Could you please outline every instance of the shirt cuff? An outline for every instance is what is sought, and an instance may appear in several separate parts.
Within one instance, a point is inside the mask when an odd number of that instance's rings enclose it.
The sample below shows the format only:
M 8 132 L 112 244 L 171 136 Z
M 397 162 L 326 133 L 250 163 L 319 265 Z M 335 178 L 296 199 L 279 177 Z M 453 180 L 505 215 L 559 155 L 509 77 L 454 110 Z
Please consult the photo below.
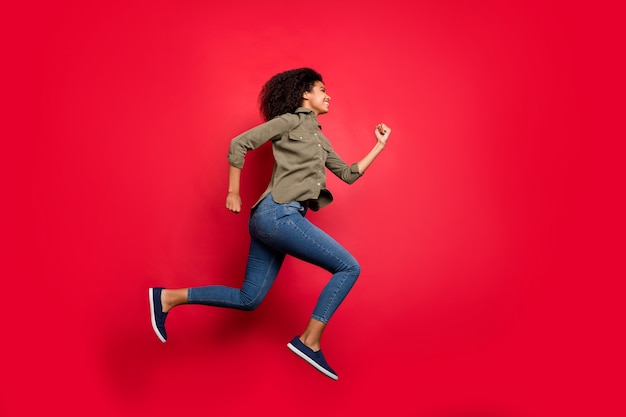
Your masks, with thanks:
M 364 174 L 360 173 L 359 174 L 358 163 L 355 163 L 350 166 L 350 172 L 353 174 L 357 174 L 359 178 L 360 177 Z
M 242 169 L 244 164 L 244 158 L 234 155 L 228 155 L 228 160 L 229 164 L 237 168 Z

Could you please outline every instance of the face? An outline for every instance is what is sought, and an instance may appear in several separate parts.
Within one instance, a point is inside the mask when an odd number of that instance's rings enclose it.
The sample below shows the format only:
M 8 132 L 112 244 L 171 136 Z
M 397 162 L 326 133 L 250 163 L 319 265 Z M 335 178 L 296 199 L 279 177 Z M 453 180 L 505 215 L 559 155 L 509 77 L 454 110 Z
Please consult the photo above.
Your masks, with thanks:
M 303 94 L 303 98 L 302 107 L 310 109 L 314 111 L 316 115 L 323 114 L 328 112 L 329 106 L 330 96 L 326 95 L 326 90 L 324 84 L 320 81 L 316 81 L 311 91 L 306 92 Z

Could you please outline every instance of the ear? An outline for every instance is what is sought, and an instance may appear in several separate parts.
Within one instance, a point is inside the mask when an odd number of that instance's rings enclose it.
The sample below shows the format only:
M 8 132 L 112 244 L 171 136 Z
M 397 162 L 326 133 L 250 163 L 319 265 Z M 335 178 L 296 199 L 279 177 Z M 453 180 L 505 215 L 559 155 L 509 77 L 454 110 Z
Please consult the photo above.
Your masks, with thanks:
M 304 99 L 302 100 L 308 100 L 309 96 L 309 92 L 307 91 L 306 90 L 303 94 L 302 98 Z

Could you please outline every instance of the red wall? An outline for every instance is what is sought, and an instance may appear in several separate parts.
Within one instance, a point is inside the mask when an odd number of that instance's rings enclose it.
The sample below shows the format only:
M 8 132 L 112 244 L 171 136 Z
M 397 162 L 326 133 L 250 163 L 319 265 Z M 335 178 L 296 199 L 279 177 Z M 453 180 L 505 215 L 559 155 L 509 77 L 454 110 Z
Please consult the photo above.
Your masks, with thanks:
M 0 415 L 8 417 L 60 412 L 66 415 L 142 416 L 191 413 L 214 416 L 270 415 L 373 415 L 446 417 L 487 417 L 615 415 L 618 388 L 609 377 L 623 367 L 617 283 L 623 219 L 623 176 L 611 120 L 624 116 L 609 101 L 624 85 L 613 76 L 621 73 L 616 10 L 597 2 L 591 10 L 564 2 L 360 2 L 271 2 L 84 2 L 13 6 L 3 18 L 6 45 L 5 154 L 5 268 L 2 327 Z M 271 152 L 267 147 L 249 154 L 243 174 L 244 214 L 236 216 L 224 209 L 227 184 L 227 149 L 230 138 L 260 122 L 255 100 L 260 87 L 274 72 L 309 65 L 322 73 L 332 100 L 331 111 L 319 119 L 336 149 L 349 163 L 360 159 L 374 143 L 373 126 L 382 121 L 394 129 L 387 148 L 362 179 L 351 187 L 329 177 L 336 202 L 309 217 L 344 244 L 362 262 L 362 277 L 330 323 L 323 342 L 326 357 L 341 377 L 338 383 L 325 378 L 288 351 L 285 344 L 304 328 L 327 273 L 289 258 L 265 302 L 254 313 L 190 306 L 175 309 L 168 319 L 169 343 L 161 344 L 150 328 L 146 288 L 156 286 L 240 285 L 247 252 L 247 209 L 265 187 L 271 168 Z

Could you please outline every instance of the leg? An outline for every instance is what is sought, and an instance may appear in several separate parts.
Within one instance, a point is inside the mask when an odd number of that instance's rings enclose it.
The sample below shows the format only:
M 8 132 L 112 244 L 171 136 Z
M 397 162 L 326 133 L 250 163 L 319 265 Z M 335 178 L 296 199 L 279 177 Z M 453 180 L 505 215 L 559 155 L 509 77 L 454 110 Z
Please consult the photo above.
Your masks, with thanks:
M 266 246 L 257 239 L 252 236 L 244 282 L 241 289 L 223 286 L 213 286 L 173 289 L 150 288 L 149 292 L 151 319 L 153 328 L 158 338 L 164 343 L 167 339 L 165 324 L 168 312 L 176 306 L 184 304 L 198 304 L 239 309 L 248 311 L 256 309 L 268 292 L 276 277 L 284 259 L 285 255 Z
M 321 293 L 316 304 L 309 322 L 300 339 L 305 345 L 316 351 L 320 350 L 321 337 L 328 322 L 355 283 L 360 273 L 360 265 L 348 252 L 333 239 L 306 219 L 302 218 L 295 223 L 302 237 L 294 240 L 295 246 L 290 249 L 286 249 L 288 254 L 324 268 L 333 274 Z
M 251 233 L 256 232 L 259 239 L 276 250 L 285 253 L 321 267 L 333 274 L 330 280 L 321 293 L 311 318 L 305 330 L 301 336 L 296 336 L 287 346 L 295 353 L 328 377 L 338 379 L 337 375 L 327 363 L 320 348 L 320 342 L 322 334 L 330 318 L 345 298 L 357 279 L 360 272 L 360 266 L 353 256 L 327 234 L 304 218 L 305 210 L 303 206 L 298 203 L 290 203 L 280 205 L 276 204 L 272 212 L 276 220 L 272 229 L 260 227 L 258 231 L 252 228 Z
M 162 295 L 163 309 L 165 313 L 175 306 L 183 304 L 200 304 L 210 306 L 223 307 L 250 311 L 256 309 L 267 294 L 275 279 L 284 260 L 285 255 L 275 251 L 263 244 L 252 236 L 244 281 L 241 288 L 236 288 L 218 285 L 179 289 L 163 290 Z
M 277 213 L 277 219 L 278 227 L 276 233 L 270 238 L 259 236 L 260 240 L 277 251 L 282 252 L 321 267 L 332 273 L 332 277 L 324 288 L 313 311 L 312 318 L 316 321 L 327 324 L 333 314 L 345 298 L 360 274 L 360 266 L 352 255 L 329 235 L 304 218 L 303 211 L 298 210 L 297 205 L 292 207 L 290 203 L 283 206 L 284 214 Z M 316 332 L 309 328 L 311 334 L 322 334 L 317 325 Z

